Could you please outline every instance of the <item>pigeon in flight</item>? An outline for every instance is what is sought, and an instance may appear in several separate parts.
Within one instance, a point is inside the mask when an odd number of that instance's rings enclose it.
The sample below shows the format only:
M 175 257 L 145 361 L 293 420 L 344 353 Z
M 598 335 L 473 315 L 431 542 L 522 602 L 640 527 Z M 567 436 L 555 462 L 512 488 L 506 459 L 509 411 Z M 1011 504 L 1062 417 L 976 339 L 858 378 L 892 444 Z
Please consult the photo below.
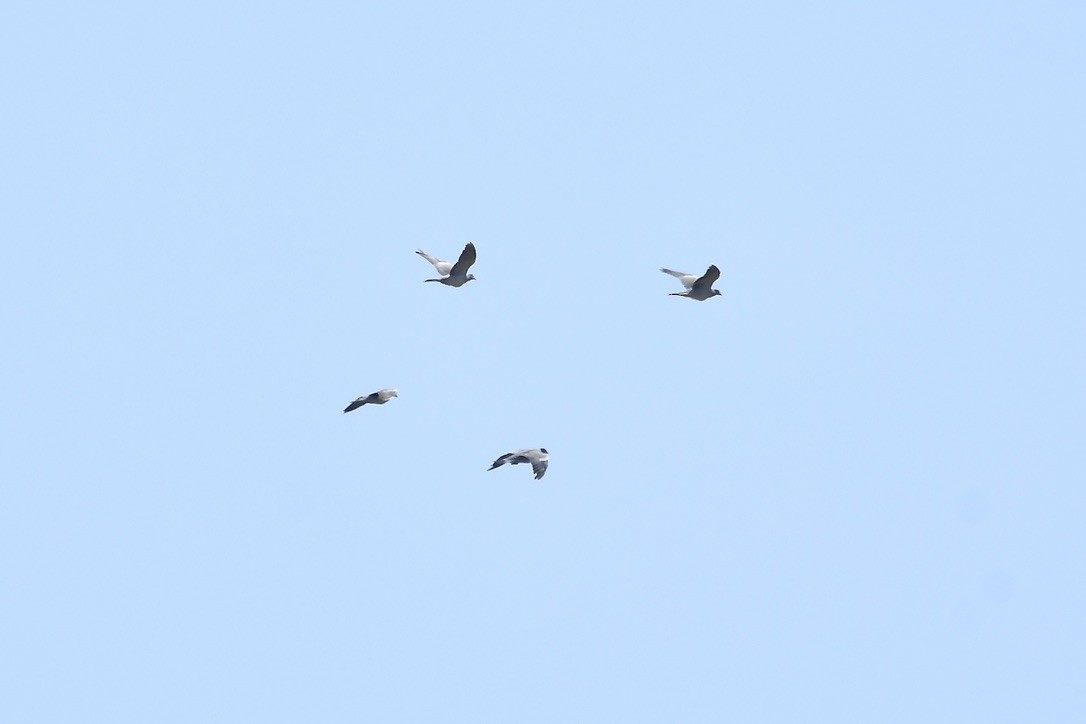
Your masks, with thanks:
M 352 411 L 366 404 L 375 404 L 382 405 L 389 401 L 392 397 L 398 397 L 398 392 L 394 389 L 384 389 L 377 392 L 359 397 L 348 405 L 343 411 L 345 413 Z
M 524 449 L 504 454 L 495 461 L 488 470 L 492 470 L 507 463 L 513 464 L 530 463 L 533 469 L 535 479 L 538 480 L 542 478 L 548 468 L 549 454 L 545 448 L 537 449 Z
M 668 295 L 686 297 L 700 301 L 704 301 L 716 295 L 721 295 L 721 291 L 710 288 L 720 278 L 720 271 L 715 265 L 711 265 L 703 276 L 698 277 L 664 268 L 660 270 L 679 279 L 687 291 L 683 293 L 673 293 Z
M 426 282 L 439 282 L 448 286 L 459 287 L 470 281 L 475 279 L 474 275 L 467 273 L 469 268 L 476 262 L 476 250 L 473 243 L 468 242 L 456 263 L 452 264 L 433 257 L 420 250 L 415 252 L 431 263 L 442 277 L 438 279 L 427 279 Z

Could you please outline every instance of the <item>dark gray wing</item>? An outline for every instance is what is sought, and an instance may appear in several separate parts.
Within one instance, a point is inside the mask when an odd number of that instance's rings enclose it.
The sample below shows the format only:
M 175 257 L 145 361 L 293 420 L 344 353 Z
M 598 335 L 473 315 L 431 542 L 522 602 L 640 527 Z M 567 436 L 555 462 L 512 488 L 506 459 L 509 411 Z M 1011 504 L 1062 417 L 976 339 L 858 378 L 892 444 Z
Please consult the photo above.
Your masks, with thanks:
M 548 459 L 542 459 L 532 458 L 531 461 L 533 471 L 535 475 L 535 479 L 538 480 L 542 478 L 547 469 L 548 463 Z
M 378 401 L 378 393 L 372 393 L 368 395 L 359 397 L 348 405 L 343 411 L 344 413 L 352 411 L 368 403 L 372 403 Z
M 697 279 L 692 286 L 692 290 L 708 290 L 720 278 L 720 271 L 715 265 L 711 265 L 703 276 Z
M 473 243 L 469 242 L 465 247 L 458 260 L 453 266 L 448 275 L 455 277 L 465 275 L 470 267 L 476 262 L 476 250 Z
M 508 453 L 501 456 L 493 462 L 491 466 L 488 470 L 492 470 L 504 464 L 508 459 L 514 455 L 514 453 Z

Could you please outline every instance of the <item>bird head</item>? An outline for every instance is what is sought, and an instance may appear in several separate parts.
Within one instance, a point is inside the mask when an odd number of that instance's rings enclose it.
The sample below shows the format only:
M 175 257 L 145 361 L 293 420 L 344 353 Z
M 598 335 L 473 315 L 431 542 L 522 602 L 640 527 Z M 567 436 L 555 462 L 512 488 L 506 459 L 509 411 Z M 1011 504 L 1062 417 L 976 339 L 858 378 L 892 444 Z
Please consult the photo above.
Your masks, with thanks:
M 398 391 L 395 389 L 390 389 L 389 392 L 391 397 L 398 397 Z
M 722 295 L 722 292 L 719 290 L 713 289 L 712 292 L 713 292 L 713 296 Z
M 548 451 L 544 448 L 540 448 L 540 451 L 545 454 L 547 454 L 549 455 Z
M 469 273 L 466 277 L 466 281 L 470 281 L 475 280 L 476 277 L 473 274 Z

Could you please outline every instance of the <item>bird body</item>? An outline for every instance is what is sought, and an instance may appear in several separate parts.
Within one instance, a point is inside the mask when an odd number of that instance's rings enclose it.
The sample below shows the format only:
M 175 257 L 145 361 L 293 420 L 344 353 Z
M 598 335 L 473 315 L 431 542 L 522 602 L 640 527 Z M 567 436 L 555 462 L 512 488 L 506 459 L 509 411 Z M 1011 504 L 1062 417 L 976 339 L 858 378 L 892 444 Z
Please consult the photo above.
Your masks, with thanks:
M 381 405 L 386 403 L 393 397 L 398 397 L 398 392 L 394 389 L 383 389 L 383 390 L 359 397 L 348 405 L 343 411 L 345 413 L 352 411 L 366 404 L 374 404 Z
M 684 296 L 701 302 L 714 296 L 721 295 L 720 291 L 711 288 L 720 276 L 720 270 L 714 265 L 710 265 L 705 274 L 700 277 L 671 270 L 663 267 L 661 271 L 677 278 L 683 285 L 687 291 L 683 293 L 672 293 L 671 296 Z
M 514 465 L 525 463 L 530 463 L 533 469 L 535 479 L 538 480 L 542 478 L 547 469 L 549 461 L 549 454 L 545 448 L 523 449 L 504 454 L 494 461 L 488 470 L 492 470 L 507 463 Z
M 455 265 L 436 258 L 420 250 L 415 252 L 433 265 L 442 278 L 435 279 L 427 279 L 426 282 L 437 282 L 454 287 L 459 287 L 470 281 L 475 279 L 473 274 L 468 273 L 468 269 L 476 262 L 476 250 L 473 243 L 468 242 Z

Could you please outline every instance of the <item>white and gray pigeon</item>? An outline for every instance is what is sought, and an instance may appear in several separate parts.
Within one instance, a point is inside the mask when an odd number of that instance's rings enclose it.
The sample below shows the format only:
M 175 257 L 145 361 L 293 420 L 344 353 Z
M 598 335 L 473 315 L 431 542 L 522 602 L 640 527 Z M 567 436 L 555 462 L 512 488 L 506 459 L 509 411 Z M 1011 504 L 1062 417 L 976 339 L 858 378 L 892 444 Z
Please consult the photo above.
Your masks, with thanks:
M 386 403 L 393 397 L 397 397 L 398 393 L 396 389 L 383 389 L 383 390 L 359 397 L 348 405 L 343 411 L 345 413 L 352 411 L 366 404 L 374 404 L 381 405 Z
M 488 470 L 492 470 L 507 463 L 514 465 L 524 463 L 530 463 L 533 469 L 535 480 L 541 479 L 547 470 L 549 459 L 549 455 L 545 447 L 536 449 L 524 449 L 504 454 L 494 461 Z
M 721 291 L 710 288 L 720 278 L 720 270 L 714 265 L 710 265 L 705 274 L 700 277 L 671 270 L 663 267 L 661 271 L 679 279 L 687 291 L 683 293 L 673 293 L 668 295 L 686 297 L 700 301 L 706 300 L 717 295 L 721 295 Z
M 459 287 L 475 278 L 473 274 L 469 274 L 468 269 L 476 262 L 476 250 L 473 243 L 468 242 L 456 263 L 452 264 L 435 258 L 420 250 L 415 252 L 434 265 L 441 278 L 435 279 L 427 279 L 426 282 L 439 282 L 448 286 Z

